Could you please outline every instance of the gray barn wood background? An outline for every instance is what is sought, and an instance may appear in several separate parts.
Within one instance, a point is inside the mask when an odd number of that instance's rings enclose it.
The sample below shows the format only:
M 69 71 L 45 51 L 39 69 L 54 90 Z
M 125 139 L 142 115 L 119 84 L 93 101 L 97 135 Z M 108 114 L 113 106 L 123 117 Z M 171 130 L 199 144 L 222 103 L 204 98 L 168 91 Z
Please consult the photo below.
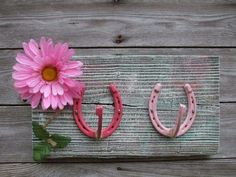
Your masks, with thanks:
M 236 81 L 235 77 L 236 69 L 236 6 L 234 0 L 201 0 L 197 1 L 191 0 L 115 0 L 74 0 L 68 1 L 56 0 L 29 1 L 19 0 L 2 0 L 0 4 L 0 118 L 0 176 L 51 176 L 115 176 L 215 176 L 236 176 L 236 129 Z M 94 163 L 97 161 L 92 159 L 87 163 L 76 163 L 75 159 L 55 160 L 40 164 L 33 162 L 32 155 L 31 109 L 29 105 L 20 101 L 12 86 L 11 74 L 16 53 L 22 49 L 21 43 L 32 38 L 40 39 L 40 36 L 50 36 L 55 40 L 68 41 L 76 51 L 76 55 L 82 56 L 113 55 L 210 55 L 220 56 L 220 139 L 219 154 L 208 156 L 174 157 L 153 159 L 143 163 L 148 159 L 134 159 L 131 164 L 128 159 L 118 162 L 118 160 L 102 160 L 103 163 Z

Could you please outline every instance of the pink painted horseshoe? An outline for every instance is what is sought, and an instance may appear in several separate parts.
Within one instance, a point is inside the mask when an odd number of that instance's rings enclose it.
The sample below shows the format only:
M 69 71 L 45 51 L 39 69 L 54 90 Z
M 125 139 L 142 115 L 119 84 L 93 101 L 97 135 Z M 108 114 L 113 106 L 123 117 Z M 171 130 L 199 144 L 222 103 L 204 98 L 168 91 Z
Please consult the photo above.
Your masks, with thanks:
M 96 108 L 96 114 L 98 117 L 98 126 L 97 130 L 95 130 L 89 127 L 85 121 L 83 117 L 82 110 L 82 101 L 83 95 L 85 90 L 82 91 L 80 99 L 76 99 L 74 100 L 73 113 L 75 120 L 76 123 L 80 130 L 87 136 L 91 138 L 97 139 L 103 139 L 108 137 L 111 136 L 118 127 L 121 121 L 123 113 L 123 109 L 122 102 L 120 94 L 118 90 L 114 84 L 110 84 L 112 85 L 109 85 L 109 89 L 113 98 L 114 104 L 114 114 L 111 122 L 108 126 L 108 127 L 103 129 L 102 127 L 103 113 L 104 107 L 101 105 L 97 105 Z
M 149 102 L 149 115 L 152 123 L 156 130 L 161 134 L 168 137 L 177 137 L 182 135 L 188 131 L 191 127 L 195 119 L 196 115 L 197 106 L 196 103 L 196 99 L 192 89 L 190 85 L 185 83 L 184 87 L 188 100 L 188 111 L 187 116 L 184 122 L 181 125 L 181 119 L 185 113 L 186 109 L 185 105 L 180 104 L 179 109 L 179 111 L 176 120 L 175 126 L 172 128 L 166 128 L 161 122 L 157 114 L 157 109 L 156 111 L 158 97 L 161 90 L 161 84 L 157 83 L 154 88 L 151 94 L 151 96 Z

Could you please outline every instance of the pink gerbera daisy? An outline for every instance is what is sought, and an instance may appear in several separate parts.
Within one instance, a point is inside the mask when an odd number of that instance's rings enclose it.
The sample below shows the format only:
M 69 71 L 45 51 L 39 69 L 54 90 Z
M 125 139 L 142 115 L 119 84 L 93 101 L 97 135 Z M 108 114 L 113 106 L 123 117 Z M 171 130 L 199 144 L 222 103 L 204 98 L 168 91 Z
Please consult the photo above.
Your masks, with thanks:
M 58 42 L 54 47 L 52 39 L 46 39 L 42 37 L 39 44 L 34 40 L 32 39 L 27 43 L 23 43 L 24 53 L 18 53 L 16 57 L 17 63 L 13 66 L 14 71 L 12 76 L 14 80 L 14 85 L 17 91 L 20 95 L 22 99 L 26 100 L 31 104 L 32 108 L 36 108 L 41 102 L 41 105 L 44 110 L 50 107 L 54 109 L 63 109 L 66 104 L 73 105 L 73 98 L 78 98 L 83 85 L 74 79 L 82 74 L 81 68 L 83 64 L 79 61 L 72 61 L 70 60 L 74 53 L 74 49 L 69 49 L 67 43 L 62 44 Z

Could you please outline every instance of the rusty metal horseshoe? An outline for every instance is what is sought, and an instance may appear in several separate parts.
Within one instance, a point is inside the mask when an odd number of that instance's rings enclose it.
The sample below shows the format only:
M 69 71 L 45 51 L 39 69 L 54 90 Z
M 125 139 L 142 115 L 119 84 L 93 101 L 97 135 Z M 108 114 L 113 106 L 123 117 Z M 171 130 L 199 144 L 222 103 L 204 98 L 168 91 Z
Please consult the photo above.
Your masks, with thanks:
M 190 84 L 186 84 L 184 85 L 184 89 L 186 93 L 188 101 L 188 111 L 187 116 L 184 122 L 181 125 L 181 119 L 185 113 L 186 109 L 185 105 L 181 104 L 180 103 L 179 110 L 176 120 L 175 126 L 172 128 L 168 128 L 163 125 L 158 117 L 156 107 L 157 109 L 157 102 L 159 94 L 161 90 L 161 84 L 157 83 L 152 91 L 151 96 L 149 102 L 149 115 L 152 123 L 155 129 L 161 134 L 168 137 L 177 137 L 182 135 L 186 133 L 191 127 L 194 121 L 196 116 L 196 112 L 197 108 L 196 99 Z
M 109 88 L 110 91 L 113 98 L 114 104 L 114 112 L 112 120 L 108 127 L 103 129 L 102 126 L 103 117 L 103 113 L 104 107 L 101 105 L 97 105 L 96 108 L 96 114 L 98 117 L 98 125 L 97 130 L 95 130 L 89 127 L 85 121 L 83 117 L 82 110 L 82 101 L 83 95 L 85 90 L 83 90 L 81 94 L 81 98 L 77 99 L 74 100 L 73 111 L 74 118 L 77 125 L 80 130 L 87 136 L 91 138 L 99 140 L 99 139 L 103 139 L 108 137 L 111 136 L 118 127 L 121 121 L 123 113 L 123 109 L 122 102 L 120 94 L 118 90 L 114 84 L 110 84 L 108 88 Z

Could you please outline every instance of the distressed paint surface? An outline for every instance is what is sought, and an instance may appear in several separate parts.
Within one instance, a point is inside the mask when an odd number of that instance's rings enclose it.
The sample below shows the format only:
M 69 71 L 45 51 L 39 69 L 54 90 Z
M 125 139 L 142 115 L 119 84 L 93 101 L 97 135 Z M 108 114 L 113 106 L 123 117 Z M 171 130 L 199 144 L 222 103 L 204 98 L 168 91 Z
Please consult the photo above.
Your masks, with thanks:
M 115 83 L 121 94 L 124 107 L 124 114 L 120 126 L 113 135 L 108 138 L 101 141 L 96 141 L 85 136 L 80 131 L 74 121 L 71 108 L 65 110 L 49 125 L 48 130 L 52 133 L 59 133 L 72 137 L 72 142 L 67 148 L 53 152 L 49 158 L 69 157 L 110 158 L 120 157 L 122 158 L 176 156 L 205 155 L 215 154 L 218 148 L 219 140 L 219 57 L 195 56 L 169 56 L 147 55 L 116 55 L 112 56 L 77 56 L 73 58 L 79 60 L 85 63 L 84 73 L 84 77 L 78 78 L 86 84 L 86 91 L 84 96 L 83 113 L 86 120 L 90 126 L 96 129 L 97 117 L 95 113 L 95 107 L 98 103 L 104 105 L 104 127 L 110 122 L 113 114 L 112 98 L 107 88 L 110 83 Z M 158 115 L 165 126 L 169 127 L 173 126 L 178 109 L 179 103 L 187 105 L 187 99 L 183 87 L 185 83 L 191 84 L 197 99 L 197 114 L 196 119 L 191 129 L 183 136 L 173 139 L 162 136 L 154 129 L 150 121 L 148 113 L 148 103 L 151 92 L 154 86 L 158 82 L 162 83 L 163 87 L 158 102 Z M 32 111 L 32 120 L 42 123 L 53 113 L 50 111 L 45 112 L 39 109 Z M 33 135 L 33 143 L 34 145 L 37 141 Z

